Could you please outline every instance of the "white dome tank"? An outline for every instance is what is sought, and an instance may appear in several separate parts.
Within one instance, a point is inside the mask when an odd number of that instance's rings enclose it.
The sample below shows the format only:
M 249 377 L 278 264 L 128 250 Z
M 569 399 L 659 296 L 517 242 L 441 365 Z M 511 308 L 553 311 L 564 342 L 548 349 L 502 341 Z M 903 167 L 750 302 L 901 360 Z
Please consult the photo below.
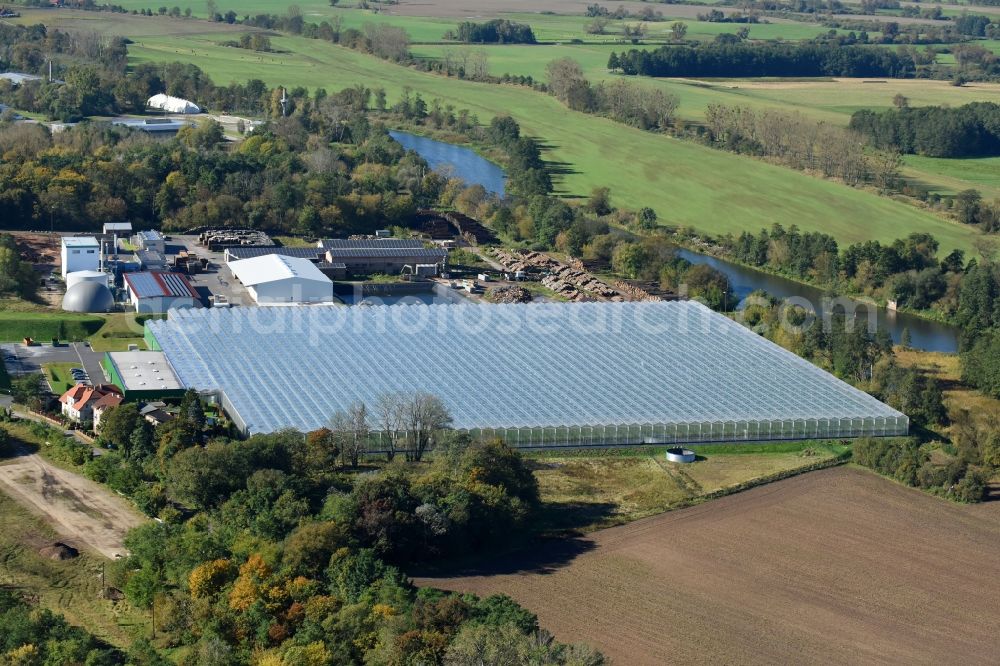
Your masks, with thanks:
M 66 275 L 66 286 L 68 290 L 78 283 L 85 282 L 96 282 L 108 286 L 108 274 L 99 271 L 87 270 L 71 272 Z

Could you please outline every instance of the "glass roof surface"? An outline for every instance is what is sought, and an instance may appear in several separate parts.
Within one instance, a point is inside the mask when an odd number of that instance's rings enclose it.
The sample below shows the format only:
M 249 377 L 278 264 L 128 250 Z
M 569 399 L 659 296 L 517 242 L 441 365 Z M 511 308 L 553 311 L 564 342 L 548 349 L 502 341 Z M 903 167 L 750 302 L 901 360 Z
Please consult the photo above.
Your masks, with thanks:
M 877 417 L 900 417 L 900 413 L 731 320 L 695 302 L 557 303 L 510 305 L 403 305 L 360 307 L 333 307 L 193 309 L 171 311 L 168 320 L 147 323 L 183 384 L 199 390 L 222 388 L 251 432 L 268 432 L 288 427 L 310 430 L 325 426 L 334 413 L 362 400 L 372 409 L 381 393 L 421 390 L 441 397 L 459 429 L 613 425 Z

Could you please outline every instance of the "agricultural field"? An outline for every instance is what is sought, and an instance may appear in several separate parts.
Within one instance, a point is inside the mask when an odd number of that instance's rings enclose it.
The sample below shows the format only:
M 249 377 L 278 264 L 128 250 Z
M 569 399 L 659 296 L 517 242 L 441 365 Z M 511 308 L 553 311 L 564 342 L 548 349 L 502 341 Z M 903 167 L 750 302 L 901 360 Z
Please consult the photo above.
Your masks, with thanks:
M 894 661 L 909 663 L 990 661 L 1000 648 L 1000 635 L 995 631 L 1000 602 L 993 587 L 982 583 L 1000 577 L 1000 503 L 966 506 L 949 503 L 850 466 L 805 474 L 707 503 L 545 546 L 523 556 L 485 564 L 472 571 L 418 578 L 417 585 L 484 594 L 507 593 L 539 616 L 539 621 L 563 641 L 588 641 L 618 663 L 810 663 Z
M 556 532 L 571 530 L 584 532 L 629 522 L 699 501 L 709 495 L 728 489 L 743 487 L 756 481 L 835 460 L 847 450 L 835 442 L 789 442 L 783 443 L 690 446 L 700 455 L 694 464 L 682 465 L 666 462 L 663 448 L 648 448 L 554 454 L 550 452 L 530 454 L 531 463 L 546 509 L 543 529 Z

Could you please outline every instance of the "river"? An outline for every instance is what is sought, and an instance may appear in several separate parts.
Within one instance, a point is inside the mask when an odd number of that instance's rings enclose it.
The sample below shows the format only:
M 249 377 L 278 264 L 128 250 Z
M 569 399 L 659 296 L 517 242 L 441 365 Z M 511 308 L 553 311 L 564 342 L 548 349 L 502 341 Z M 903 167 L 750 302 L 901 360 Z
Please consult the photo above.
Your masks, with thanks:
M 755 291 L 762 290 L 775 297 L 783 299 L 795 299 L 795 302 L 811 308 L 820 315 L 824 314 L 830 298 L 823 290 L 791 280 L 752 269 L 715 257 L 682 249 L 677 253 L 694 264 L 706 264 L 718 270 L 727 276 L 737 297 L 742 300 Z M 958 328 L 906 313 L 892 311 L 849 299 L 843 299 L 856 306 L 857 315 L 862 318 L 868 316 L 869 308 L 875 311 L 877 327 L 887 329 L 896 342 L 900 342 L 904 329 L 909 329 L 912 348 L 953 353 L 958 350 Z
M 400 131 L 393 130 L 388 133 L 407 150 L 412 150 L 418 153 L 434 170 L 448 173 L 462 178 L 466 183 L 482 185 L 488 192 L 504 196 L 506 176 L 502 168 L 486 159 L 471 149 Z
M 505 178 L 503 170 L 471 149 L 399 131 L 391 131 L 390 135 L 407 149 L 416 151 L 436 170 L 451 171 L 468 182 L 481 184 L 489 191 L 503 195 Z M 828 299 L 821 289 L 745 267 L 714 257 L 687 250 L 679 250 L 682 256 L 693 263 L 710 265 L 725 274 L 729 279 L 735 293 L 741 300 L 754 291 L 762 290 L 778 298 L 787 299 L 795 298 L 797 303 L 812 305 L 813 310 L 822 315 Z M 866 317 L 870 307 L 874 310 L 878 327 L 887 329 L 897 343 L 901 341 L 903 329 L 909 329 L 912 347 L 920 349 L 953 353 L 958 350 L 958 330 L 954 327 L 905 313 L 891 311 L 855 301 L 849 302 L 857 305 L 858 316 Z

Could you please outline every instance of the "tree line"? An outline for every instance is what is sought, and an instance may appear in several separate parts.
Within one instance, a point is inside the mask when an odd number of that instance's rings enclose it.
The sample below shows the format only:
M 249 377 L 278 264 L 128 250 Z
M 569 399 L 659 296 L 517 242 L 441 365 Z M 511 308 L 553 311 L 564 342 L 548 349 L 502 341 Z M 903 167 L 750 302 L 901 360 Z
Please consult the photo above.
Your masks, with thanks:
M 1000 105 L 990 102 L 975 102 L 956 107 L 933 106 L 911 107 L 904 100 L 901 107 L 879 111 L 867 109 L 857 111 L 852 115 L 849 127 L 860 134 L 872 145 L 878 148 L 894 150 L 903 153 L 949 158 L 976 157 L 1000 155 Z
M 873 184 L 883 190 L 896 189 L 899 184 L 899 156 L 888 148 L 877 151 L 867 150 L 854 131 L 808 119 L 800 114 L 768 109 L 759 110 L 746 106 L 729 106 L 710 103 L 705 114 L 706 138 L 717 147 L 735 152 L 768 158 L 790 168 L 821 173 L 825 177 L 838 179 L 849 185 Z
M 601 82 L 593 86 L 586 78 L 579 64 L 571 58 L 563 58 L 549 62 L 546 68 L 549 92 L 573 110 L 604 115 L 618 122 L 649 130 L 666 130 L 673 122 L 679 101 L 676 96 L 657 89 L 652 90 L 624 81 Z
M 533 44 L 537 41 L 530 25 L 511 21 L 506 19 L 493 19 L 482 23 L 467 21 L 459 23 L 456 30 L 445 32 L 444 39 L 453 40 L 469 43 L 492 44 Z
M 891 50 L 864 46 L 842 46 L 820 43 L 766 43 L 762 44 L 730 43 L 709 43 L 696 46 L 666 46 L 653 50 L 630 50 L 619 55 L 613 52 L 609 58 L 608 69 L 626 74 L 659 77 L 765 77 L 823 76 L 913 78 L 916 70 L 913 58 Z

